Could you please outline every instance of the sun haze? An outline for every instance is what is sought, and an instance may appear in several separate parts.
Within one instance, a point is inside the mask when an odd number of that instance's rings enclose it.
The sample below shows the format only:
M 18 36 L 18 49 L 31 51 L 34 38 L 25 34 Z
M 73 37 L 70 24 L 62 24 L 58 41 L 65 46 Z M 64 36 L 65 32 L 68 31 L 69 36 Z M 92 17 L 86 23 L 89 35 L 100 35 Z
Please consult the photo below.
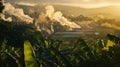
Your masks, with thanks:
M 87 8 L 94 8 L 108 6 L 116 6 L 117 4 L 117 7 L 120 3 L 120 0 L 7 0 L 5 1 L 10 2 L 23 3 L 28 3 L 26 4 L 31 3 L 31 4 L 35 3 L 33 4 L 38 3 L 50 3 L 53 4 L 51 3 L 56 4 L 62 4 L 66 5 L 75 6 Z

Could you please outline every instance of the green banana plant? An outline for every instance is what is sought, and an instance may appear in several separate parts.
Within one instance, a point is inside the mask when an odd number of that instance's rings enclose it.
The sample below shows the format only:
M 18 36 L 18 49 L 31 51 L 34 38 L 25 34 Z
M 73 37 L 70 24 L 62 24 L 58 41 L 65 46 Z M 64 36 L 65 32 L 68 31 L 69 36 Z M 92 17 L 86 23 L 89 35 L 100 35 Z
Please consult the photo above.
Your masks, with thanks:
M 33 49 L 29 41 L 25 41 L 24 44 L 24 50 L 25 62 L 25 66 L 28 67 L 38 67 L 38 65 L 33 52 Z

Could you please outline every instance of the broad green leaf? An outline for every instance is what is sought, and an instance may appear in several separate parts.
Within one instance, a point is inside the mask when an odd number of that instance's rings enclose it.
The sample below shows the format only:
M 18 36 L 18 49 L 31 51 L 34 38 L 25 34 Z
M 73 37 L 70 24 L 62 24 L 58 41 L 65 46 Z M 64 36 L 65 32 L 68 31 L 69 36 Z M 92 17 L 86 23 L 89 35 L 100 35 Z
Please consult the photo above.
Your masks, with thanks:
M 109 50 L 109 47 L 113 47 L 115 44 L 113 41 L 109 40 L 107 40 L 107 43 L 105 48 L 103 49 L 105 50 Z
M 33 50 L 31 45 L 29 41 L 25 41 L 24 44 L 24 50 L 25 62 L 25 66 L 28 67 L 38 67 L 37 63 L 33 54 Z
M 49 46 L 49 45 L 47 41 L 45 39 L 45 46 L 48 50 Z

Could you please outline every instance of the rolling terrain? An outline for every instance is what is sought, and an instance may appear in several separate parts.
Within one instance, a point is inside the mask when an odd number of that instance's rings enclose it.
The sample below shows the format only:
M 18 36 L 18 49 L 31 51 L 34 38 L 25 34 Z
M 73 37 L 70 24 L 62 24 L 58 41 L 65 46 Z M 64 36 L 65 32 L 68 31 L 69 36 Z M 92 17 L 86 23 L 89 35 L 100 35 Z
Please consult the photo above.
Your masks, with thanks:
M 69 31 L 65 32 L 66 33 L 69 35 L 67 35 L 65 34 L 65 36 L 63 31 L 63 34 L 62 33 L 63 36 L 67 37 L 71 36 L 69 33 L 75 33 L 76 34 L 73 34 L 72 35 L 74 38 L 74 35 L 76 35 L 77 32 L 77 34 L 78 36 L 82 36 L 86 38 L 93 37 L 93 38 L 97 36 L 98 38 L 98 36 L 101 37 L 105 36 L 109 33 L 113 33 L 112 34 L 120 36 L 119 33 L 120 33 L 119 30 L 120 32 L 119 18 L 120 14 L 118 12 L 120 11 L 119 9 L 120 7 L 118 6 L 112 6 L 97 8 L 91 8 L 91 9 L 76 7 L 70 6 L 60 5 L 56 5 L 54 4 L 53 6 L 56 12 L 57 11 L 61 11 L 65 17 L 81 26 L 82 27 L 81 29 L 77 29 L 67 32 Z M 43 4 L 39 4 L 35 6 L 28 6 L 15 4 L 13 5 L 17 8 L 22 8 L 26 14 L 30 15 L 33 18 L 38 19 L 38 17 L 41 13 L 45 13 L 46 12 L 45 7 L 47 5 Z M 57 32 L 61 33 L 60 34 L 55 33 L 55 35 L 61 35 L 61 34 L 62 32 L 59 32 L 62 29 L 63 29 L 62 27 L 60 30 L 59 28 Z M 81 21 L 80 19 L 86 19 L 87 17 L 93 19 L 91 20 L 85 20 Z M 69 17 L 75 18 L 78 17 L 75 21 L 73 18 L 73 20 L 70 18 Z M 82 18 L 78 16 L 82 15 L 83 16 Z M 44 19 L 47 21 L 49 20 Z M 56 27 L 53 28 L 56 29 Z M 39 22 L 41 22 L 40 20 Z
M 75 17 L 81 15 L 88 16 L 92 16 L 101 15 L 105 17 L 114 18 L 118 20 L 119 20 L 120 15 L 119 11 L 120 13 L 120 6 L 111 6 L 96 8 L 84 8 L 71 6 L 61 5 L 57 5 L 53 4 L 53 5 L 55 9 L 55 10 L 60 11 L 66 16 L 71 16 Z M 23 8 L 24 9 L 26 13 L 31 14 L 35 14 L 33 13 L 39 14 L 40 12 L 44 12 L 45 11 L 44 7 L 47 5 L 44 4 L 39 4 L 35 6 L 31 6 L 19 5 L 15 5 L 16 7 Z

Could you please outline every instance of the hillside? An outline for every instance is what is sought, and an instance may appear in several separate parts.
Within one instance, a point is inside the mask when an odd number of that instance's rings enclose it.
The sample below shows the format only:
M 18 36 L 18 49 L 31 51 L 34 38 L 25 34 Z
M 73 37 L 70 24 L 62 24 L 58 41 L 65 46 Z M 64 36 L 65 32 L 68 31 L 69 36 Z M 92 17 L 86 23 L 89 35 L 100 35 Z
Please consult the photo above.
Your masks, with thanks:
M 24 11 L 26 15 L 24 15 L 24 12 L 23 14 L 22 9 L 16 9 L 12 11 L 16 13 L 21 11 L 23 15 L 21 15 L 19 19 L 21 18 L 22 18 L 22 22 L 24 18 L 22 17 L 25 16 L 27 15 L 27 14 L 34 19 L 34 21 L 35 27 L 41 31 L 45 31 L 49 33 L 49 34 L 58 32 L 69 31 L 68 34 L 71 33 L 72 31 L 75 32 L 82 36 L 82 35 L 86 36 L 87 34 L 87 37 L 89 33 L 90 37 L 96 35 L 102 34 L 102 36 L 104 36 L 109 33 L 110 33 L 114 34 L 119 35 L 120 25 L 119 26 L 119 21 L 116 21 L 116 20 L 112 18 L 112 19 L 106 17 L 112 17 L 116 18 L 113 16 L 114 14 L 117 17 L 117 14 L 119 17 L 119 13 L 118 15 L 117 12 L 119 7 L 116 6 L 116 8 L 111 6 L 109 7 L 96 8 L 88 9 L 77 7 L 68 6 L 60 5 L 47 6 L 47 9 L 45 9 L 46 5 L 42 4 L 41 4 L 34 6 L 29 6 L 13 4 L 16 8 L 23 8 Z M 14 22 L 18 21 L 18 19 L 16 20 L 14 19 L 16 18 L 12 18 L 15 20 Z M 115 11 L 116 14 L 113 13 L 113 14 L 112 16 L 112 13 L 114 11 Z M 18 13 L 17 16 L 18 17 L 21 13 Z M 112 11 L 111 13 L 110 11 L 109 13 L 110 9 Z M 82 32 L 82 34 L 79 33 Z M 91 16 L 93 17 L 88 17 Z M 28 16 L 27 18 L 29 18 Z M 71 31 L 69 30 L 73 30 Z M 92 30 L 92 34 L 91 32 Z M 76 35 L 75 33 L 74 35 Z M 114 9 L 112 10 L 111 9 L 112 9 Z
M 118 19 L 119 19 L 120 15 L 119 11 L 120 13 L 120 6 L 110 6 L 98 8 L 88 8 L 90 9 L 86 8 L 83 8 L 70 6 L 60 5 L 53 5 L 55 9 L 55 10 L 60 11 L 66 16 L 75 16 L 73 17 L 81 15 L 87 16 L 91 16 L 102 15 L 105 17 L 113 18 Z M 46 5 L 42 4 L 39 4 L 35 6 L 30 6 L 20 5 L 16 5 L 16 7 L 23 8 L 24 9 L 26 13 L 30 14 L 32 17 L 32 14 L 37 15 L 41 12 L 45 12 L 45 9 L 44 9 Z
M 8 1 L 14 3 L 10 3 L 2 2 L 5 0 L 0 0 L 0 12 L 1 10 L 0 17 L 0 67 L 120 67 L 120 19 L 119 21 L 120 15 L 120 7 L 118 6 L 112 6 L 97 8 L 92 8 L 90 9 L 78 7 L 69 6 L 61 5 L 51 5 L 39 4 L 34 6 L 25 2 L 29 1 L 31 2 L 44 1 L 53 2 L 54 0 L 10 0 Z M 14 1 L 16 2 L 20 1 L 25 3 L 23 4 L 15 4 Z M 78 1 L 94 1 L 92 0 L 75 0 Z M 54 1 L 65 1 L 63 0 L 56 0 Z M 72 1 L 76 1 L 74 0 L 68 0 L 69 2 Z M 100 0 L 96 0 L 96 5 L 98 1 Z
M 112 6 L 106 7 L 96 8 L 88 9 L 77 7 L 68 6 L 60 5 L 53 5 L 56 12 L 57 11 L 61 11 L 66 18 L 69 18 L 68 20 L 71 20 L 71 18 L 68 17 L 72 17 L 74 19 L 74 18 L 76 19 L 76 16 L 82 15 L 87 17 L 85 17 L 80 19 L 82 19 L 83 19 L 90 16 L 92 16 L 92 18 L 93 20 L 91 20 L 85 21 L 87 20 L 82 21 L 78 20 L 81 18 L 78 17 L 76 22 L 76 20 L 73 20 L 72 21 L 76 23 L 82 27 L 83 28 L 79 30 L 75 30 L 79 33 L 78 31 L 84 32 L 85 30 L 86 32 L 85 36 L 89 33 L 91 32 L 88 31 L 92 31 L 95 32 L 90 34 L 90 38 L 92 34 L 93 37 L 96 33 L 98 34 L 102 34 L 102 36 L 104 36 L 108 33 L 112 33 L 118 35 L 119 35 L 120 25 L 119 26 L 119 21 L 114 20 L 113 18 L 117 18 L 115 19 L 119 18 L 120 15 L 118 14 L 116 14 L 120 11 L 118 10 L 120 7 L 116 6 Z M 30 15 L 32 17 L 39 20 L 38 18 L 39 14 L 43 14 L 41 12 L 45 13 L 46 12 L 45 7 L 47 5 L 41 4 L 34 6 L 17 5 L 14 6 L 16 7 L 23 8 L 25 13 Z M 42 23 L 47 22 L 51 22 L 53 21 L 49 21 L 46 17 L 44 20 L 45 20 L 44 22 L 42 18 Z M 50 26 L 50 24 L 45 24 L 48 26 Z M 59 28 L 59 31 L 63 29 L 62 27 L 60 30 Z M 78 34 L 81 35 L 85 35 L 83 34 Z M 104 18 L 100 18 L 101 16 Z M 96 20 L 97 18 L 97 21 L 94 21 Z M 113 19 L 108 19 L 111 18 Z M 41 22 L 40 20 L 39 22 Z M 44 14 L 43 15 L 44 17 Z M 99 16 L 100 14 L 100 17 Z M 48 28 L 49 30 L 49 27 Z M 56 27 L 55 28 L 56 30 Z

